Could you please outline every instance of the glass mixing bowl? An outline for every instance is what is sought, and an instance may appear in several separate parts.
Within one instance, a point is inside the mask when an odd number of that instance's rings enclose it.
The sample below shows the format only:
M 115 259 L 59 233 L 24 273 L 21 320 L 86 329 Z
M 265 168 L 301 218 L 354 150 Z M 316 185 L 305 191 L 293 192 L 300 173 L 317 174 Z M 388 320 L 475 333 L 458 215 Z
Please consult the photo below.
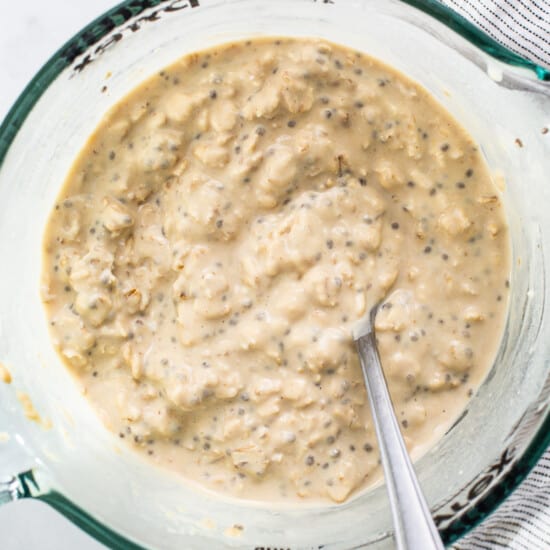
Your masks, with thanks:
M 63 47 L 30 83 L 0 128 L 0 361 L 9 367 L 14 382 L 0 386 L 0 501 L 26 496 L 45 500 L 109 547 L 126 549 L 144 547 L 207 549 L 227 547 L 249 548 L 338 549 L 391 546 L 391 519 L 383 485 L 364 493 L 342 505 L 289 507 L 230 500 L 198 489 L 169 473 L 153 467 L 122 445 L 102 425 L 52 347 L 40 298 L 41 238 L 46 218 L 75 156 L 108 108 L 138 83 L 187 52 L 231 40 L 260 35 L 320 36 L 372 54 L 421 82 L 477 139 L 498 184 L 502 186 L 513 246 L 510 307 L 505 333 L 493 369 L 463 414 L 441 441 L 416 464 L 418 475 L 446 543 L 457 540 L 493 511 L 528 473 L 550 442 L 550 318 L 545 260 L 550 244 L 550 136 L 543 133 L 550 120 L 549 72 L 505 50 L 437 2 L 382 0 L 281 0 L 274 2 L 255 0 L 128 0 L 98 19 Z M 27 393 L 36 411 L 31 410 L 20 405 Z

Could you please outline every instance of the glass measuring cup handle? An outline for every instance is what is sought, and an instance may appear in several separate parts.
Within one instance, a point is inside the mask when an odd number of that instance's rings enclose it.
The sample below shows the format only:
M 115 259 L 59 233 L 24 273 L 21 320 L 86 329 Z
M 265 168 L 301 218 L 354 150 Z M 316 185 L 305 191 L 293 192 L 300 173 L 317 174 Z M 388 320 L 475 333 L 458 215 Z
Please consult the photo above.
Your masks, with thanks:
M 17 499 L 19 494 L 19 483 L 17 478 L 13 476 L 0 479 L 0 505 L 10 502 Z
M 35 464 L 33 458 L 23 444 L 21 438 L 17 435 L 13 435 L 7 432 L 0 432 L 0 505 L 25 497 L 31 496 L 31 488 L 37 488 L 33 475 L 32 468 Z
M 33 496 L 31 493 L 31 486 L 35 486 L 37 488 L 32 470 L 29 470 L 24 473 L 12 476 L 0 477 L 0 505 L 6 504 L 15 500 L 22 498 L 27 498 Z

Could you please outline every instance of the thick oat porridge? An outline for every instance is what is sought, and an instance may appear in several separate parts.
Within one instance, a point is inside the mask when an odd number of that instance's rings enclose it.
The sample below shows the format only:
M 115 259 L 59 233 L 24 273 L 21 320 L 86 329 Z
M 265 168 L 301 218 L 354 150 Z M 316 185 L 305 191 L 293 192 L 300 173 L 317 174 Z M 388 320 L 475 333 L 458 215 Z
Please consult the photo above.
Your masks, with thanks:
M 507 300 L 509 245 L 502 204 L 474 141 L 419 85 L 369 57 L 320 40 L 263 39 L 227 45 L 189 56 L 144 83 L 109 112 L 76 161 L 50 218 L 45 238 L 44 298 L 55 344 L 109 428 L 159 464 L 175 470 L 209 488 L 244 498 L 341 501 L 380 477 L 377 444 L 351 334 L 354 325 L 379 299 L 386 299 L 376 321 L 381 357 L 407 445 L 414 459 L 444 434 L 490 368 L 503 328 Z

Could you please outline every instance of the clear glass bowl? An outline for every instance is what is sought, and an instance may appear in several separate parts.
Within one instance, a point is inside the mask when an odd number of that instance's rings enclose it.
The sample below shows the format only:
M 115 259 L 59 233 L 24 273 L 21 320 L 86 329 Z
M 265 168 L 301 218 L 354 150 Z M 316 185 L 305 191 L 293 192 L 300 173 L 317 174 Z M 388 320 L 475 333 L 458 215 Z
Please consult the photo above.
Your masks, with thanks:
M 262 0 L 128 0 L 98 19 L 63 47 L 30 83 L 0 128 L 0 360 L 10 368 L 14 383 L 0 387 L 0 434 L 5 442 L 0 443 L 0 499 L 36 497 L 55 507 L 99 540 L 113 548 L 243 548 L 342 549 L 391 546 L 391 519 L 382 485 L 339 506 L 306 506 L 293 508 L 224 499 L 198 489 L 167 472 L 154 468 L 123 446 L 101 424 L 51 345 L 40 299 L 41 238 L 46 219 L 73 159 L 106 110 L 138 83 L 185 53 L 218 43 L 260 35 L 320 36 L 372 54 L 415 78 L 464 124 L 481 145 L 488 164 L 502 186 L 512 235 L 514 263 L 511 279 L 511 300 L 506 330 L 494 367 L 466 411 L 444 438 L 415 465 L 445 542 L 450 543 L 464 535 L 496 508 L 527 474 L 550 443 L 550 325 L 546 266 L 550 233 L 550 137 L 541 132 L 550 121 L 549 72 L 509 52 L 435 1 L 364 0 L 360 1 Z M 43 422 L 27 420 L 15 392 L 27 392 Z M 233 536 L 232 525 L 241 525 L 240 536 Z

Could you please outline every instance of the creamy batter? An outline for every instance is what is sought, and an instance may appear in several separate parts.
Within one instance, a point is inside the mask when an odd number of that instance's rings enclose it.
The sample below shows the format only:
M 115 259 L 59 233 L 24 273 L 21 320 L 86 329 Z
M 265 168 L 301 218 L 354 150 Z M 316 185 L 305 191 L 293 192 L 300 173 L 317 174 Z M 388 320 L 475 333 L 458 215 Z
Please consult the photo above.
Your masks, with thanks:
M 352 338 L 353 325 L 379 300 L 385 300 L 376 321 L 381 358 L 407 446 L 416 458 L 446 432 L 490 368 L 502 333 L 508 293 L 509 245 L 501 201 L 475 143 L 459 124 L 414 82 L 366 55 L 315 39 L 263 39 L 233 44 L 187 56 L 138 87 L 108 113 L 77 159 L 50 218 L 44 240 L 44 295 L 53 341 L 108 427 L 152 460 L 212 489 L 244 498 L 342 501 L 380 477 L 379 452 Z

